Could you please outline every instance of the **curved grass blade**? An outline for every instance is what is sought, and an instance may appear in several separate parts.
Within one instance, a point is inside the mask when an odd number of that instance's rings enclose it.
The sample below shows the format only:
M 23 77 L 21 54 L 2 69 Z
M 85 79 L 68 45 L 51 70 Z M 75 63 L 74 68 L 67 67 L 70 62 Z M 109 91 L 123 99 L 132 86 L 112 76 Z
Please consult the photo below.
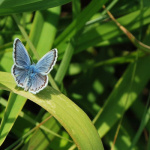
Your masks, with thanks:
M 75 104 L 64 95 L 62 94 L 58 91 L 48 86 L 42 91 L 36 95 L 23 91 L 21 88 L 16 87 L 16 84 L 11 74 L 10 73 L 0 72 L 0 89 L 11 91 L 24 97 L 31 100 L 42 107 L 50 113 L 60 122 L 70 135 L 79 149 L 86 150 L 88 149 L 93 150 L 103 150 L 103 146 L 99 136 L 95 128 L 90 120 L 86 114 Z

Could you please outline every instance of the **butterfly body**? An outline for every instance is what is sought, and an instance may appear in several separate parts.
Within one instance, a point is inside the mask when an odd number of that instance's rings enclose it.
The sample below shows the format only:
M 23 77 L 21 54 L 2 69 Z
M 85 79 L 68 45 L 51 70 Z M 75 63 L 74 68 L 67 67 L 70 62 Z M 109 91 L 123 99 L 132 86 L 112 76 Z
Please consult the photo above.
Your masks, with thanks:
M 25 91 L 28 91 L 30 88 L 35 77 L 38 72 L 37 73 L 36 68 L 34 64 L 28 67 L 26 67 L 27 75 L 25 79 Z
M 28 91 L 34 94 L 38 93 L 40 91 L 46 87 L 48 83 L 48 78 L 47 74 L 51 71 L 56 62 L 57 56 L 57 49 L 54 49 L 50 51 L 41 58 L 37 63 L 38 64 L 31 64 L 31 62 L 28 54 L 25 48 L 19 39 L 15 39 L 14 44 L 13 54 L 14 64 L 12 68 L 12 75 L 13 75 L 18 86 L 24 88 L 25 91 Z

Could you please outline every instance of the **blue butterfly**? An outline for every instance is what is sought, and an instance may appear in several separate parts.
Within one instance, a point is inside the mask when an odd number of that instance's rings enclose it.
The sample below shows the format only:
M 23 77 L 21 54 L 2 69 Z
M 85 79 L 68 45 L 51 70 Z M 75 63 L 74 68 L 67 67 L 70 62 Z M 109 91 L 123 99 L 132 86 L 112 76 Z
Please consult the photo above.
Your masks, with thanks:
M 30 58 L 28 53 L 21 41 L 17 38 L 14 40 L 13 49 L 13 56 L 14 64 L 12 67 L 11 72 L 14 77 L 16 82 L 18 86 L 24 88 L 25 91 L 28 91 L 34 94 L 35 94 L 42 90 L 47 86 L 48 82 L 48 73 L 52 70 L 54 65 L 55 65 L 57 58 L 57 49 L 53 49 L 44 55 L 37 63 L 38 64 L 31 64 Z

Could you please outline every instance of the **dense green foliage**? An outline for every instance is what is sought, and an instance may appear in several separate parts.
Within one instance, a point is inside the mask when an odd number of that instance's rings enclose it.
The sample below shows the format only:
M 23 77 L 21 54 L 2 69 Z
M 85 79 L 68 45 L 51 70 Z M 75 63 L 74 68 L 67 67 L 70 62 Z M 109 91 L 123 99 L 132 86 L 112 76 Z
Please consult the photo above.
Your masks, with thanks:
M 71 150 L 75 149 L 92 150 L 114 149 L 119 150 L 133 150 L 150 149 L 150 141 L 149 134 L 150 130 L 149 119 L 149 93 L 150 65 L 149 46 L 146 52 L 142 50 L 142 45 L 134 44 L 135 41 L 131 41 L 110 18 L 102 6 L 104 5 L 110 11 L 120 24 L 133 34 L 135 38 L 147 45 L 150 45 L 150 2 L 146 0 L 120 1 L 94 0 L 90 1 L 78 0 L 18 0 L 14 1 L 10 0 L 3 0 L 0 4 L 0 104 L 0 145 L 2 149 L 19 149 L 24 150 L 28 149 L 39 150 L 45 149 L 50 150 Z M 23 42 L 34 62 L 36 62 L 47 52 L 53 48 L 58 48 L 58 60 L 54 68 L 49 76 L 49 86 L 38 94 L 34 95 L 16 86 L 14 79 L 11 74 L 11 68 L 13 64 L 12 52 L 13 48 L 13 42 L 16 37 Z

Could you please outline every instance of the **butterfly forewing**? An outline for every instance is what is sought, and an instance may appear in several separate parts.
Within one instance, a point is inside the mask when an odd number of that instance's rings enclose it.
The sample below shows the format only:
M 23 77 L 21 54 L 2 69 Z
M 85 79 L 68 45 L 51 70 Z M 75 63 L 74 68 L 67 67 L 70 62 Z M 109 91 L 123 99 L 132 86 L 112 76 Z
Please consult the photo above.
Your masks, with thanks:
M 14 63 L 18 66 L 21 66 L 19 67 L 25 68 L 31 65 L 30 57 L 29 56 L 27 51 L 24 46 L 20 40 L 16 38 L 14 41 L 13 48 L 14 49 L 13 52 Z
M 37 62 L 36 67 L 37 71 L 42 74 L 45 75 L 49 73 L 53 68 L 54 64 L 55 65 L 57 58 L 57 49 L 54 49 L 50 51 L 46 54 Z

